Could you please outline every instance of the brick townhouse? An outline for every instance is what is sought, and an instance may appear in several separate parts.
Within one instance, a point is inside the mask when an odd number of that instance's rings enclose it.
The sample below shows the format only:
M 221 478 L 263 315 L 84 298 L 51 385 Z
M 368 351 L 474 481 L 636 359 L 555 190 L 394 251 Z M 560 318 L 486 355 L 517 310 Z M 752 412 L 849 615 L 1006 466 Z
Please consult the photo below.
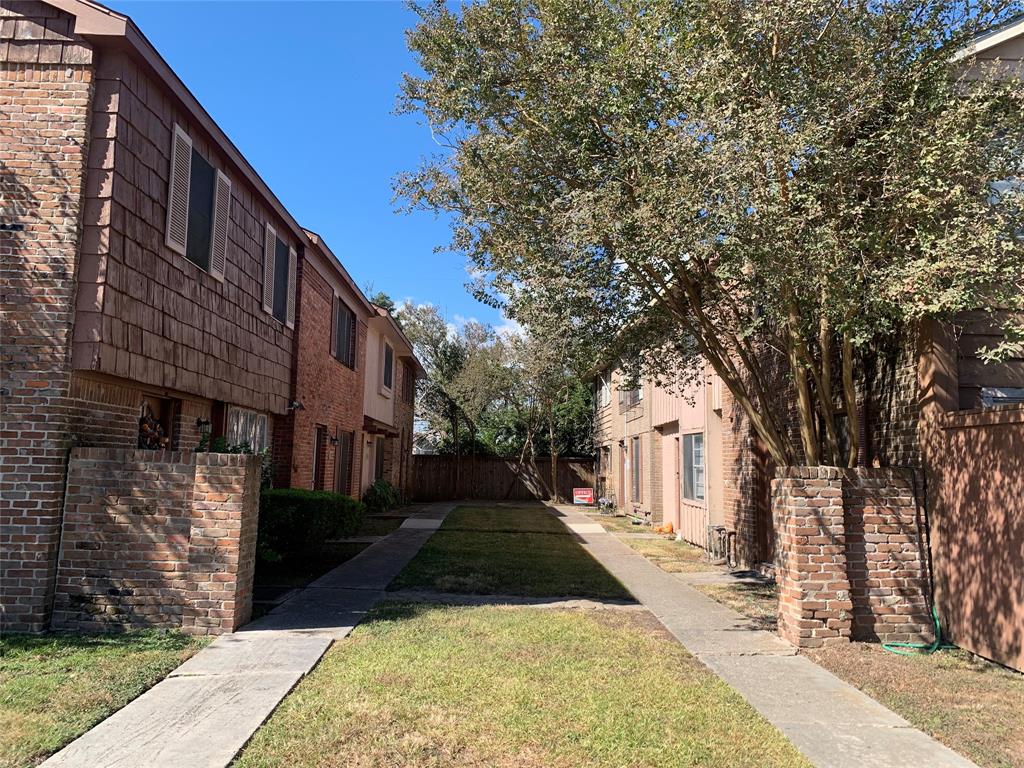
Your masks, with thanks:
M 391 322 L 367 301 L 323 241 L 302 228 L 129 18 L 86 0 L 3 0 L 0 4 L 0 260 L 2 275 L 2 425 L 0 429 L 0 596 L 4 630 L 37 630 L 46 626 L 53 605 L 68 459 L 74 450 L 113 448 L 171 450 L 174 467 L 183 463 L 182 454 L 217 436 L 259 451 L 271 448 L 280 482 L 358 492 L 366 418 L 365 342 L 371 326 Z M 408 346 L 395 337 L 389 376 L 403 406 L 405 370 L 419 371 Z M 385 422 L 404 441 L 412 419 L 398 406 Z M 408 462 L 395 451 L 395 466 Z
M 620 508 L 675 523 L 683 538 L 703 546 L 699 524 L 724 527 L 737 566 L 774 573 L 780 588 L 779 633 L 799 646 L 810 647 L 853 639 L 896 641 L 932 639 L 932 606 L 937 610 L 945 637 L 975 652 L 1019 669 L 1024 667 L 1020 630 L 1024 617 L 1024 574 L 1019 567 L 1024 535 L 1024 358 L 985 365 L 978 350 L 1000 340 L 1000 332 L 986 313 L 968 311 L 949 323 L 929 322 L 894 333 L 858 370 L 861 449 L 858 468 L 776 467 L 732 395 L 711 372 L 678 393 L 665 393 L 648 381 L 641 392 L 619 391 L 617 410 L 613 402 L 620 372 L 605 371 L 597 378 L 596 443 L 599 450 L 599 482 Z M 982 35 L 963 55 L 978 58 L 968 76 L 982 76 L 981 64 L 1000 66 L 1004 76 L 1019 76 L 1024 22 L 1019 20 Z M 762 364 L 776 372 L 777 407 L 795 432 L 795 393 L 767 352 Z M 685 445 L 687 434 L 700 437 L 700 455 Z
M 365 491 L 376 479 L 384 479 L 400 490 L 407 499 L 410 491 L 416 379 L 426 374 L 415 355 L 411 343 L 395 320 L 385 308 L 375 307 L 376 315 L 369 321 L 366 345 L 366 373 L 365 377 L 361 488 Z

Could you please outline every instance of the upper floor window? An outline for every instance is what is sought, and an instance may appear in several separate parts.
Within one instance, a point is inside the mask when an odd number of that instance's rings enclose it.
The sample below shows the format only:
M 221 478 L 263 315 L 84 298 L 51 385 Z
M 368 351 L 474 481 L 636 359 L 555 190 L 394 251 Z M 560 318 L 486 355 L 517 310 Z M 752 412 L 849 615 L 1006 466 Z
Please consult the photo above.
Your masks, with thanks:
M 172 139 L 166 232 L 165 241 L 169 247 L 218 279 L 223 279 L 226 265 L 227 231 L 231 199 L 231 181 L 210 163 L 193 147 L 191 138 L 179 125 L 175 124 Z
M 393 388 L 394 370 L 394 350 L 390 343 L 385 340 L 383 343 L 381 376 L 382 388 L 390 392 Z
M 642 386 L 636 389 L 626 390 L 619 390 L 619 403 L 624 407 L 630 407 L 639 403 L 643 398 L 643 391 Z
M 336 297 L 332 334 L 332 353 L 334 357 L 348 367 L 354 369 L 356 364 L 356 315 L 344 302 L 340 297 Z
M 412 405 L 415 400 L 415 376 L 413 367 L 409 364 L 403 361 L 402 368 L 402 395 L 403 401 L 407 404 Z
M 611 373 L 603 373 L 598 380 L 598 395 L 597 400 L 599 408 L 607 407 L 611 401 Z
M 290 328 L 294 328 L 295 314 L 295 288 L 297 261 L 296 250 L 280 239 L 272 225 L 267 222 L 265 230 L 264 258 L 263 305 L 265 311 Z

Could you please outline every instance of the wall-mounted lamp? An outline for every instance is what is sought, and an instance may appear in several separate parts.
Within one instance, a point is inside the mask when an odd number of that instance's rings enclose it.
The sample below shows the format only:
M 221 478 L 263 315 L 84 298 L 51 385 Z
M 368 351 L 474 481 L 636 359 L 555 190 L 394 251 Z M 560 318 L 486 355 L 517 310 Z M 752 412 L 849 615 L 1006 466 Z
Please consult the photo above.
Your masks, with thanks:
M 210 433 L 212 426 L 212 422 L 208 419 L 202 417 L 196 418 L 196 426 L 200 434 L 206 434 Z
M 332 446 L 335 446 L 339 444 L 339 438 L 336 436 L 329 436 L 329 441 Z
M 304 410 L 304 405 L 300 401 L 296 400 L 291 400 L 288 405 L 288 409 L 297 411 Z

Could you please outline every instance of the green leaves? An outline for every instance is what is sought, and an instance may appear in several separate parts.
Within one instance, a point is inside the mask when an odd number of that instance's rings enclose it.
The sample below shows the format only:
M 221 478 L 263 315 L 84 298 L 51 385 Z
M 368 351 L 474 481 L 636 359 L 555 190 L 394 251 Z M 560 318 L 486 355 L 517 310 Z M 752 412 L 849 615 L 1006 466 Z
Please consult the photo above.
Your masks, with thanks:
M 401 108 L 423 113 L 448 145 L 447 155 L 398 181 L 397 191 L 409 204 L 455 215 L 453 248 L 467 255 L 482 276 L 474 289 L 491 296 L 527 324 L 558 321 L 582 351 L 602 349 L 610 360 L 658 339 L 693 338 L 673 362 L 659 350 L 644 357 L 649 368 L 684 365 L 693 353 L 708 358 L 732 390 L 759 399 L 743 380 L 753 363 L 740 359 L 755 348 L 783 349 L 792 340 L 807 350 L 802 367 L 831 365 L 819 341 L 823 320 L 837 343 L 842 337 L 863 349 L 898 325 L 987 306 L 1022 309 L 1021 205 L 992 197 L 991 183 L 1016 175 L 1024 162 L 1024 90 L 1015 78 L 988 78 L 971 62 L 952 59 L 973 34 L 1017 11 L 1016 3 L 908 0 L 873 2 L 715 0 L 699 3 L 644 0 L 613 2 L 497 0 L 425 9 L 409 40 L 426 76 L 406 79 Z

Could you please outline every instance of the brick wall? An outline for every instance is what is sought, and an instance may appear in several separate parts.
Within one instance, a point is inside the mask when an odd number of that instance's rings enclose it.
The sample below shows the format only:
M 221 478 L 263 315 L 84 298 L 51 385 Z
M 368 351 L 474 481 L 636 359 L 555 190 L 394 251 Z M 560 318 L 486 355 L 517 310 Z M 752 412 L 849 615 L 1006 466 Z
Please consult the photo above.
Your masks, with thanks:
M 892 642 L 903 641 L 931 641 L 933 630 L 928 601 L 929 582 L 922 506 L 918 503 L 909 473 L 897 469 L 874 468 L 843 470 L 844 525 L 846 530 L 847 566 L 853 604 L 852 639 Z
M 53 621 L 54 628 L 78 630 L 104 630 L 137 627 L 180 628 L 193 634 L 217 634 L 234 630 L 251 616 L 251 595 L 258 513 L 259 459 L 254 456 L 169 451 L 165 452 L 81 447 L 73 451 L 69 463 L 67 496 L 58 569 Z
M 67 398 L 70 381 L 69 355 L 76 288 L 76 249 L 80 224 L 89 111 L 93 77 L 91 47 L 72 35 L 71 17 L 37 1 L 0 4 L 0 223 L 23 227 L 22 231 L 0 231 L 0 444 L 0 620 L 0 629 L 7 631 L 38 630 L 46 624 L 58 538 L 66 445 Z
M 354 370 L 337 361 L 330 351 L 334 293 L 332 288 L 311 262 L 303 257 L 298 264 L 299 297 L 296 314 L 297 338 L 294 372 L 296 398 L 304 407 L 288 416 L 281 429 L 281 439 L 277 440 L 275 460 L 278 464 L 277 483 L 289 487 L 311 488 L 313 484 L 313 456 L 317 424 L 326 427 L 328 437 L 337 437 L 342 431 L 354 433 L 351 483 L 339 491 L 358 496 L 362 454 L 362 442 L 365 357 L 367 327 L 363 318 L 357 315 L 356 362 Z M 324 489 L 337 490 L 335 472 L 338 446 L 328 441 L 324 448 Z
M 850 640 L 927 641 L 931 636 L 927 592 L 928 584 L 923 539 L 913 487 L 905 475 L 896 470 L 872 468 L 790 467 L 778 470 L 773 485 L 773 512 L 776 534 L 776 578 L 780 588 L 779 633 L 799 647 L 813 647 Z

